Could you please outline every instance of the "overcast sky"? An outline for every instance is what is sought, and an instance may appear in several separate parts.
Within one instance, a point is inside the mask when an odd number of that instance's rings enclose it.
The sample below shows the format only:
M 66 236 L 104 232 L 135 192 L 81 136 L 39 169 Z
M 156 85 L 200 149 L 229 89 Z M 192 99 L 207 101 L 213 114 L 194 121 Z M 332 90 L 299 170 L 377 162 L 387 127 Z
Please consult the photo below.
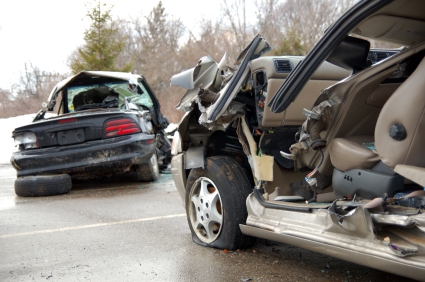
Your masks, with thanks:
M 69 71 L 66 60 L 73 50 L 83 43 L 83 34 L 89 23 L 86 18 L 87 9 L 85 5 L 88 0 L 30 0 L 12 1 L 0 0 L 0 88 L 8 89 L 10 85 L 18 79 L 20 72 L 24 72 L 24 63 L 29 62 L 43 70 L 51 72 L 56 71 L 64 74 Z M 220 1 L 202 0 L 162 0 L 163 5 L 167 14 L 181 20 L 184 25 L 192 29 L 202 18 L 210 18 L 220 13 Z M 102 0 L 99 2 L 113 4 L 112 15 L 121 18 L 142 16 L 147 16 L 154 6 L 158 4 L 159 0 Z

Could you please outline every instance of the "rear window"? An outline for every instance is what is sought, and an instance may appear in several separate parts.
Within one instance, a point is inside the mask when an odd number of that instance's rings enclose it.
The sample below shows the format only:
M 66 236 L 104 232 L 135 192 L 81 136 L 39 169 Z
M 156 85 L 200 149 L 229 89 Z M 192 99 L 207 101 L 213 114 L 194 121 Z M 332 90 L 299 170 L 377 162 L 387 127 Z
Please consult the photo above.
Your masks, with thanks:
M 125 104 L 124 99 L 131 99 L 132 102 L 138 105 L 142 105 L 149 108 L 153 108 L 153 102 L 145 86 L 139 81 L 137 89 L 136 93 L 129 89 L 129 83 L 126 81 L 118 81 L 114 82 L 110 82 L 99 84 L 93 84 L 81 86 L 74 86 L 66 88 L 67 94 L 67 104 L 68 112 L 75 112 L 80 107 L 86 105 L 92 105 L 101 104 L 107 97 L 114 96 L 118 98 L 118 102 L 119 108 Z

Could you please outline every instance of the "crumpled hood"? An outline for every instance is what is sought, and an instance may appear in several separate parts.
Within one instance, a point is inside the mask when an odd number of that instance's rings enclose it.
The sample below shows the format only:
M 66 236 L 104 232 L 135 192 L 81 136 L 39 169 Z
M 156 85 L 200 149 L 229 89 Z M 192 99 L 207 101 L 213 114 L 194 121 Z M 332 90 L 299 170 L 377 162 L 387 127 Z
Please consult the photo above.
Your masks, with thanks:
M 189 89 L 175 108 L 185 112 L 190 112 L 193 108 L 194 104 L 198 104 L 201 115 L 198 122 L 210 128 L 214 127 L 214 123 L 223 115 L 234 115 L 234 111 L 227 112 L 227 109 L 234 98 L 237 95 L 250 71 L 250 61 L 261 56 L 272 49 L 267 41 L 258 34 L 242 51 L 237 58 L 234 67 L 227 64 L 227 58 L 226 53 L 218 65 L 209 55 L 200 59 L 195 67 L 173 76 L 170 81 L 170 85 L 180 86 Z M 205 90 L 207 90 L 215 95 L 213 102 L 202 103 L 201 93 Z
M 221 72 L 227 67 L 226 63 L 227 55 L 225 54 L 218 65 L 210 56 L 205 56 L 200 59 L 195 67 L 184 71 L 173 76 L 170 80 L 170 84 L 174 86 L 180 86 L 188 90 L 179 103 L 175 108 L 178 110 L 186 112 L 191 110 L 193 99 L 197 96 L 200 86 L 206 89 L 212 89 L 218 92 L 220 89 L 221 82 L 222 80 L 220 76 Z

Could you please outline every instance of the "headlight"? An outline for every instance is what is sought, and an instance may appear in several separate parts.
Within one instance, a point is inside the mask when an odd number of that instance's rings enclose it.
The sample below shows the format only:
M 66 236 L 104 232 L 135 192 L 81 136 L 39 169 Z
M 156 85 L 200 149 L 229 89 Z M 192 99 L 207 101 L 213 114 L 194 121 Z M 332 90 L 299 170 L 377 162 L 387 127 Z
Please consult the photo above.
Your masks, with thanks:
M 18 146 L 23 145 L 25 149 L 34 148 L 38 148 L 37 139 L 35 134 L 31 132 L 23 132 L 25 133 L 21 133 L 14 136 L 14 143 L 15 147 Z
M 178 131 L 177 130 L 174 134 L 172 143 L 171 148 L 171 154 L 173 155 L 177 155 L 177 154 L 182 152 L 181 136 L 180 135 Z

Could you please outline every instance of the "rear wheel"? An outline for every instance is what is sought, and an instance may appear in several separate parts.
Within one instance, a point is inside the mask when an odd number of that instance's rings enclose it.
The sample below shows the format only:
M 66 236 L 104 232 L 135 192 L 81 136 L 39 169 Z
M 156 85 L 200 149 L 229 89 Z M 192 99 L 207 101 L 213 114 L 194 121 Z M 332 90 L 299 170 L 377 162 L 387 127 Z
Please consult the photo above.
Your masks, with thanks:
M 247 216 L 246 204 L 245 203 L 247 196 L 251 193 L 253 188 L 245 170 L 233 158 L 224 156 L 207 157 L 205 169 L 200 168 L 192 169 L 189 175 L 186 190 L 186 209 L 189 226 L 191 230 L 194 242 L 206 246 L 231 250 L 247 248 L 251 247 L 255 242 L 255 238 L 242 234 L 238 224 L 245 224 Z
M 20 177 L 15 180 L 15 193 L 19 196 L 25 197 L 48 196 L 64 194 L 69 192 L 72 186 L 71 177 L 67 174 L 62 174 L 58 175 L 46 175 L 34 176 Z
M 159 172 L 158 159 L 156 153 L 153 153 L 153 154 L 148 163 L 146 164 L 137 165 L 136 168 L 137 176 L 139 181 L 144 181 L 146 182 L 151 181 L 155 181 L 157 180 L 159 176 Z

